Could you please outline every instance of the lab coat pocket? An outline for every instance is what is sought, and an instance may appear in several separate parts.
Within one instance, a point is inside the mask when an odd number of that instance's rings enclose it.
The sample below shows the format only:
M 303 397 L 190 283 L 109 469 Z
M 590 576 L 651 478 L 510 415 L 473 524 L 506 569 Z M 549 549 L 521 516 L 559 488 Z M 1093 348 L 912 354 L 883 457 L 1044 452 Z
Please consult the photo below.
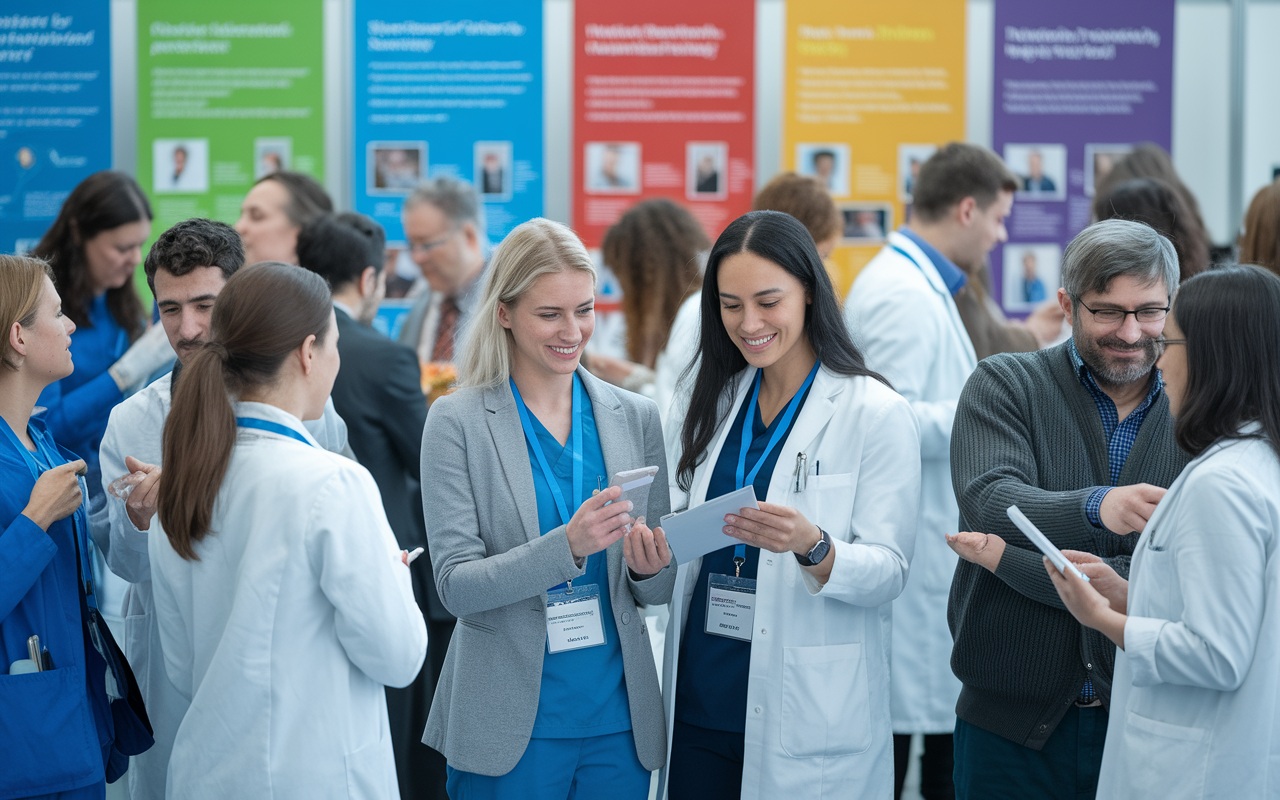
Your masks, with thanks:
M 847 542 L 851 540 L 851 520 L 857 473 L 843 473 L 828 475 L 809 475 L 803 491 L 793 495 L 795 507 L 810 521 L 826 532 L 835 540 Z M 793 586 L 800 582 L 801 570 L 796 564 L 785 570 L 786 586 Z
M 150 655 L 149 651 L 151 614 L 138 614 L 125 617 L 124 653 L 134 673 L 143 697 L 150 697 L 150 668 L 142 662 Z
M 397 796 L 398 791 L 393 751 L 388 741 L 380 740 L 365 746 L 345 756 L 345 761 L 347 784 L 347 796 L 352 800 L 367 798 L 371 800 Z
M 42 672 L 14 675 L 0 675 L 0 748 L 0 774 L 7 796 L 41 795 L 72 788 L 102 773 L 101 750 L 85 694 L 85 678 L 81 666 L 71 666 Z
M 1130 781 L 1128 797 L 1158 797 L 1164 800 L 1180 800 L 1184 798 L 1201 798 L 1204 793 L 1211 734 L 1208 730 L 1169 723 L 1145 717 L 1131 710 L 1126 712 L 1124 733 L 1125 751 L 1128 755 L 1126 771 Z
M 868 681 L 861 643 L 785 648 L 782 681 L 781 740 L 783 750 L 792 757 L 828 757 L 863 753 L 869 748 L 872 741 Z

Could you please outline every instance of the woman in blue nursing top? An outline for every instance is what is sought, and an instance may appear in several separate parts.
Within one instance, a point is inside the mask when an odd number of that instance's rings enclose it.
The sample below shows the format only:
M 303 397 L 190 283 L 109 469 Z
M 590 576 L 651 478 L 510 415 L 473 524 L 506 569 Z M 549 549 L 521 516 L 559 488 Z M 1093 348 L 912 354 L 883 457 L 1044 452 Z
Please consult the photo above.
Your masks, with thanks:
M 668 602 L 675 571 L 664 537 L 643 524 L 667 512 L 669 497 L 658 408 L 650 401 L 600 382 L 578 365 L 594 329 L 595 271 L 590 257 L 572 230 L 540 218 L 517 227 L 494 252 L 482 298 L 461 348 L 458 391 L 434 403 L 422 441 L 423 497 L 432 562 L 441 600 L 458 619 L 422 741 L 446 755 L 449 796 L 455 800 L 487 798 L 647 798 L 651 771 L 663 766 L 666 744 L 657 674 L 640 606 Z M 609 485 L 614 474 L 648 466 L 659 468 L 640 505 Z
M 82 503 L 82 486 L 76 474 L 86 465 L 57 446 L 41 420 L 31 418 L 37 397 L 46 386 L 72 373 L 71 337 L 76 325 L 61 313 L 60 300 L 44 262 L 0 254 L 0 322 L 6 326 L 0 345 L 0 560 L 0 797 L 102 798 L 105 788 L 105 771 L 114 733 L 105 685 L 106 665 L 89 641 L 82 615 L 81 576 L 92 588 L 88 560 L 87 522 Z
M 31 254 L 50 263 L 66 316 L 76 325 L 71 348 L 76 365 L 73 373 L 48 385 L 36 404 L 48 409 L 44 416 L 46 426 L 59 443 L 85 460 L 90 468 L 87 478 L 91 499 L 100 496 L 102 484 L 98 470 L 98 450 L 112 409 L 130 391 L 175 357 L 161 326 L 155 325 L 144 332 L 146 313 L 132 282 L 142 258 L 141 249 L 151 234 L 152 210 L 135 180 L 122 172 L 102 171 L 89 176 L 71 191 L 54 222 Z
M 903 590 L 913 549 L 920 489 L 919 429 L 908 403 L 866 367 L 843 322 L 838 301 L 811 236 L 793 216 L 760 210 L 740 217 L 725 229 L 711 251 L 704 280 L 697 371 L 683 407 L 668 420 L 681 425 L 681 451 L 673 461 L 681 496 L 674 505 L 694 506 L 750 486 L 759 505 L 735 508 L 723 518 L 724 548 L 680 566 L 672 601 L 663 682 L 672 753 L 659 790 L 674 800 L 890 797 L 894 776 L 889 701 L 890 602 Z

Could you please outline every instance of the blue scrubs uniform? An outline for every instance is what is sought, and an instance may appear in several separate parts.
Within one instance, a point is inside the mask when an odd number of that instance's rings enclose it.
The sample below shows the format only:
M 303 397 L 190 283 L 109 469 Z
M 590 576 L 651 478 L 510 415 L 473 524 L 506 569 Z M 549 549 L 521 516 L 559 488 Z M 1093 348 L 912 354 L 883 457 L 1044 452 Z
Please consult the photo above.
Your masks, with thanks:
M 704 556 L 680 645 L 668 795 L 671 800 L 682 798 L 736 798 L 740 797 L 750 653 L 750 642 L 705 633 L 709 575 L 734 575 L 735 546 L 729 546 Z M 810 390 L 805 389 L 795 413 L 788 422 L 780 412 L 766 427 L 757 407 L 754 412 L 746 465 L 757 463 L 780 424 L 789 423 L 777 446 L 768 454 L 752 484 L 758 498 L 765 498 L 779 455 Z M 742 435 L 749 404 L 744 397 L 712 472 L 705 500 L 710 500 L 735 491 Z M 759 548 L 746 546 L 740 576 L 755 580 L 760 556 Z
M 602 551 L 587 558 L 586 573 L 572 582 L 576 588 L 594 583 L 599 589 L 601 619 L 606 641 L 604 645 L 544 655 L 538 706 L 531 740 L 519 763 L 506 776 L 490 777 L 448 768 L 447 791 L 452 800 L 483 800 L 518 797 L 533 800 L 576 798 L 608 798 L 612 800 L 647 797 L 651 775 L 639 762 L 634 743 L 618 633 L 610 602 L 607 554 Z M 582 409 L 575 408 L 582 434 L 582 482 L 577 493 L 584 499 L 609 481 L 591 403 L 575 374 Z M 562 495 L 571 505 L 574 494 L 572 436 L 565 447 L 529 412 L 529 421 Z M 540 532 L 544 534 L 563 525 L 553 493 L 531 443 L 526 441 L 533 476 Z
M 87 519 L 83 506 L 73 515 L 51 524 L 47 533 L 23 514 L 36 480 L 27 457 L 32 457 L 37 473 L 72 460 L 57 448 L 41 420 L 32 419 L 28 434 L 40 445 L 30 454 L 2 420 L 0 423 L 0 551 L 0 744 L 0 797 L 102 798 L 105 791 L 105 767 L 115 732 L 105 690 L 105 662 L 87 641 L 82 615 L 77 562 L 77 541 L 82 554 L 87 547 Z M 38 634 L 42 648 L 47 648 L 54 668 L 37 674 L 8 675 L 12 662 L 28 658 L 27 639 Z

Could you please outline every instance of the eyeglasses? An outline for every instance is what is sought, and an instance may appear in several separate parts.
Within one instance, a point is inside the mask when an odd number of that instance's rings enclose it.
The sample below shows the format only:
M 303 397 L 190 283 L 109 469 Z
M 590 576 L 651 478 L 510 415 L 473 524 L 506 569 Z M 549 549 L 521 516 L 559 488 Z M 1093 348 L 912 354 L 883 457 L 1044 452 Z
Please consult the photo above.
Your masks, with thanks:
M 1092 314 L 1096 322 L 1106 325 L 1112 325 L 1122 323 L 1131 313 L 1140 324 L 1160 322 L 1165 319 L 1171 307 L 1148 307 L 1135 310 L 1109 309 L 1093 309 L 1084 304 L 1079 298 L 1075 296 L 1074 301 Z
M 1164 348 L 1170 345 L 1187 345 L 1187 339 L 1162 339 L 1157 340 L 1157 344 L 1161 347 Z
M 409 248 L 410 253 L 422 254 L 426 254 L 439 247 L 447 243 L 453 236 L 457 232 L 457 228 L 453 228 L 443 236 L 433 241 L 414 243 L 410 243 Z

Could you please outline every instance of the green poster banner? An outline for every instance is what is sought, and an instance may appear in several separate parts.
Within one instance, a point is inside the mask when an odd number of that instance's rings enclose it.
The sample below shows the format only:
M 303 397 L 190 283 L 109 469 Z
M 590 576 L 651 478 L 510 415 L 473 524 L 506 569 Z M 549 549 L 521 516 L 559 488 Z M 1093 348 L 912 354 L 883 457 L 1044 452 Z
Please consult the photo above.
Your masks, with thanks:
M 223 0 L 209 5 L 182 0 L 138 0 L 138 180 L 151 199 L 155 216 L 153 236 L 177 222 L 197 215 L 235 224 L 244 196 L 257 178 L 279 169 L 301 171 L 323 180 L 324 148 L 323 82 L 323 14 L 321 2 L 271 3 L 249 0 Z

